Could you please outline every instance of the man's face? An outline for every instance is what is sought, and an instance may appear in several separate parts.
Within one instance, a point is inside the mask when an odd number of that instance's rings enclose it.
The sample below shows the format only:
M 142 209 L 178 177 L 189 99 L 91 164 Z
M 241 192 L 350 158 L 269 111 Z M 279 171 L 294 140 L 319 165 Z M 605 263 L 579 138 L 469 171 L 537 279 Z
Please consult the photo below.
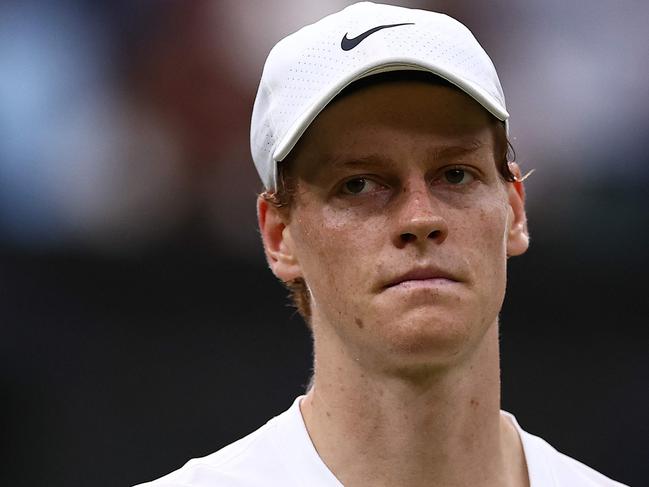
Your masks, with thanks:
M 260 206 L 262 229 L 272 269 L 284 281 L 302 277 L 311 291 L 312 324 L 317 337 L 319 326 L 340 340 L 354 354 L 368 359 L 444 363 L 460 357 L 478 343 L 489 327 L 495 324 L 504 297 L 507 256 L 523 253 L 527 246 L 521 184 L 505 183 L 499 175 L 494 156 L 494 124 L 486 111 L 466 94 L 448 87 L 413 81 L 374 84 L 345 96 L 330 104 L 315 120 L 292 153 L 290 175 L 296 188 L 289 217 L 276 217 L 275 244 L 268 238 L 266 213 L 277 210 Z M 282 252 L 278 260 L 273 255 L 273 245 Z

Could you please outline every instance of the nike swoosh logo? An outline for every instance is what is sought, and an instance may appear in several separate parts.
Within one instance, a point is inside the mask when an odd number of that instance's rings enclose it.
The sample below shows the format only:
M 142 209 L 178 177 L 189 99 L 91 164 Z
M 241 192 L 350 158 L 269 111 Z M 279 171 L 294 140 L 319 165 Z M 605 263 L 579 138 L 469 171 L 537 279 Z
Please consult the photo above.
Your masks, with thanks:
M 373 28 L 351 39 L 347 37 L 348 32 L 343 37 L 341 42 L 341 46 L 342 50 L 347 51 L 351 50 L 360 44 L 364 39 L 378 31 L 383 29 L 406 25 L 414 25 L 414 23 L 399 23 L 397 24 L 382 25 Z

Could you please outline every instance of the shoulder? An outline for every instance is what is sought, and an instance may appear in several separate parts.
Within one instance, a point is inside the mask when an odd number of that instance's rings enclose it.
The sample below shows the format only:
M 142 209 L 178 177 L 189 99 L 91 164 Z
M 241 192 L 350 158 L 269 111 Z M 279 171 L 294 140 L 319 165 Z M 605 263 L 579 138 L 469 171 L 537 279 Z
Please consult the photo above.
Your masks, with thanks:
M 290 410 L 271 420 L 259 429 L 239 440 L 207 456 L 190 460 L 181 468 L 161 478 L 134 487 L 206 487 L 210 486 L 247 487 L 266 485 L 283 485 L 288 474 L 281 461 L 277 461 L 278 443 L 277 436 L 283 417 L 290 413 Z M 268 484 L 270 478 L 274 483 Z
M 157 480 L 135 487 L 217 487 L 343 487 L 320 459 L 311 441 L 300 411 L 300 395 L 289 409 L 271 420 L 259 429 L 245 437 L 208 456 L 191 460 L 179 470 Z
M 526 432 L 520 427 L 513 416 L 509 415 L 519 432 L 525 453 L 531 483 L 532 487 L 544 487 L 548 486 L 557 487 L 626 487 L 625 485 L 609 478 L 586 465 L 558 451 L 542 438 Z

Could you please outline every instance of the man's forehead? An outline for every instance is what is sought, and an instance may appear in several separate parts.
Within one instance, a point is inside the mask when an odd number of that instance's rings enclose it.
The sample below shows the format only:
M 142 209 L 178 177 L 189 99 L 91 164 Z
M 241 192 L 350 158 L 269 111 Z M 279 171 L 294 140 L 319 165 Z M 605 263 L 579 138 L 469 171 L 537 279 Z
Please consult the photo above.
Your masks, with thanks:
M 385 73 L 365 78 L 352 84 L 335 97 L 315 118 L 301 138 L 308 138 L 314 131 L 321 137 L 323 129 L 336 131 L 337 136 L 343 136 L 351 130 L 369 128 L 373 125 L 388 124 L 405 131 L 443 131 L 448 138 L 467 137 L 465 131 L 470 130 L 478 131 L 498 120 L 471 97 L 453 85 L 431 73 L 406 71 Z M 337 118 L 336 123 L 324 124 L 323 119 Z M 456 145 L 471 145 L 470 141 Z M 421 118 L 426 119 L 427 123 L 421 123 Z
M 463 92 L 432 76 L 415 76 L 390 72 L 390 76 L 379 76 L 374 80 L 367 80 L 345 91 L 319 114 L 284 162 L 291 161 L 308 150 L 308 159 L 323 159 L 338 164 L 379 161 L 382 153 L 390 150 L 394 142 L 404 138 L 411 138 L 424 148 L 430 158 L 455 157 L 462 156 L 492 144 L 491 129 L 496 121 L 485 109 Z
M 421 82 L 433 86 L 443 86 L 464 93 L 456 86 L 443 78 L 430 72 L 413 70 L 398 70 L 370 75 L 355 81 L 344 88 L 329 104 L 330 105 L 352 94 L 370 87 L 382 85 L 393 82 Z

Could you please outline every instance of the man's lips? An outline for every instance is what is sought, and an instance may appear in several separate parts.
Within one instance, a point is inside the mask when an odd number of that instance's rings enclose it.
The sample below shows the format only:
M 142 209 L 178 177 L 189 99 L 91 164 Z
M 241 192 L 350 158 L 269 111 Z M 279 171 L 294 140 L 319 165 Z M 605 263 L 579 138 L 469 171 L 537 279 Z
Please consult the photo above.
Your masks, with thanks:
M 388 282 L 383 288 L 386 289 L 397 286 L 416 286 L 437 285 L 447 283 L 459 282 L 460 280 L 452 273 L 436 267 L 423 267 L 410 270 L 391 279 Z

